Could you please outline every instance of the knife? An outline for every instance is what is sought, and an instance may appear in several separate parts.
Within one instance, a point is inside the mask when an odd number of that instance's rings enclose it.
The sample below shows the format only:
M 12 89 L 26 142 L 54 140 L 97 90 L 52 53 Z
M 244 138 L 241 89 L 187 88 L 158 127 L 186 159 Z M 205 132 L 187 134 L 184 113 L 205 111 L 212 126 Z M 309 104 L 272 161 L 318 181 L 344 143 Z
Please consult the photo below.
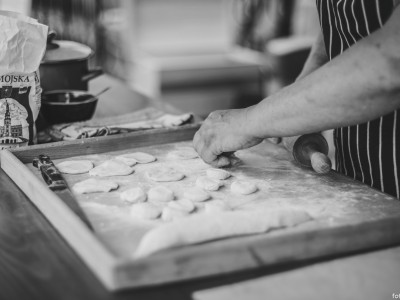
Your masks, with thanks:
M 49 156 L 41 154 L 36 158 L 32 161 L 33 166 L 39 169 L 43 178 L 51 190 L 56 193 L 69 208 L 87 225 L 89 229 L 93 230 L 92 225 L 75 198 L 69 189 L 66 182 L 62 176 L 60 172 L 56 167 L 52 161 Z

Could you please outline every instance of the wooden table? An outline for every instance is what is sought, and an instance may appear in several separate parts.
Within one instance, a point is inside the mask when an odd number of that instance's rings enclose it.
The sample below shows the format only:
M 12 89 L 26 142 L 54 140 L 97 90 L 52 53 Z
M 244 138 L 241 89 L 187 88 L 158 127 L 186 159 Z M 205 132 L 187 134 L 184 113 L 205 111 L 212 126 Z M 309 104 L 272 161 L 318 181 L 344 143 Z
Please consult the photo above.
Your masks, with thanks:
M 350 299 L 371 299 L 369 295 L 380 295 L 381 299 L 392 299 L 392 293 L 400 294 L 400 279 L 393 270 L 400 270 L 400 247 L 377 251 L 344 258 L 328 260 L 324 262 L 313 261 L 298 265 L 285 266 L 278 269 L 243 272 L 217 277 L 158 287 L 129 290 L 113 294 L 109 293 L 86 267 L 64 241 L 5 173 L 0 169 L 0 300 L 21 299 L 75 299 L 192 299 L 193 292 L 205 289 L 262 277 L 271 289 L 270 299 L 289 299 L 288 295 L 300 299 L 321 299 L 321 295 L 343 295 Z M 105 112 L 110 108 L 103 110 L 102 103 L 113 103 L 112 107 L 116 107 L 112 113 L 118 114 L 118 103 L 127 103 L 127 107 L 137 109 L 142 108 L 150 104 L 145 98 L 124 88 L 118 92 L 129 97 L 107 99 L 105 94 L 99 105 L 98 113 Z M 115 86 L 121 85 L 106 76 L 93 82 L 94 91 L 108 82 Z M 126 107 L 120 110 L 126 112 Z M 392 290 L 395 285 L 398 290 Z M 293 291 L 288 294 L 288 288 Z

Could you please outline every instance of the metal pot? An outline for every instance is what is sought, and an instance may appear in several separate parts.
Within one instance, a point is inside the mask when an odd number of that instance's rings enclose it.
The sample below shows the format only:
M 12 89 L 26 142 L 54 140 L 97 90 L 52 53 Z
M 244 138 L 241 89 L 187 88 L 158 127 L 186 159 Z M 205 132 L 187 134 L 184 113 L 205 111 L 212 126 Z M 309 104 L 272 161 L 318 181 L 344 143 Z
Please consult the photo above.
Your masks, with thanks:
M 63 90 L 67 89 L 72 90 L 88 90 L 88 81 L 97 77 L 103 73 L 102 69 L 98 67 L 89 70 L 89 59 L 94 53 L 90 47 L 76 42 L 70 41 L 54 40 L 55 34 L 53 33 L 49 35 L 46 52 L 39 68 L 40 73 L 41 85 L 44 91 L 57 90 Z

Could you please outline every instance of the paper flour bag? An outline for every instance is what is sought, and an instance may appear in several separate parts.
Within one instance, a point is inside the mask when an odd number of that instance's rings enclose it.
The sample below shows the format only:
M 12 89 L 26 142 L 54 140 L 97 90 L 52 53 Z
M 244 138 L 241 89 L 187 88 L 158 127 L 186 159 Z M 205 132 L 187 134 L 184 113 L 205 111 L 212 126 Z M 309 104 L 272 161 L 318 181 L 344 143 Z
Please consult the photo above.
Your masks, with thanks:
M 0 11 L 0 121 L 0 149 L 22 146 L 32 144 L 36 141 L 36 131 L 35 122 L 38 116 L 41 104 L 41 98 L 40 77 L 38 73 L 38 69 L 46 48 L 47 34 L 48 29 L 46 25 L 40 24 L 36 20 L 14 12 Z

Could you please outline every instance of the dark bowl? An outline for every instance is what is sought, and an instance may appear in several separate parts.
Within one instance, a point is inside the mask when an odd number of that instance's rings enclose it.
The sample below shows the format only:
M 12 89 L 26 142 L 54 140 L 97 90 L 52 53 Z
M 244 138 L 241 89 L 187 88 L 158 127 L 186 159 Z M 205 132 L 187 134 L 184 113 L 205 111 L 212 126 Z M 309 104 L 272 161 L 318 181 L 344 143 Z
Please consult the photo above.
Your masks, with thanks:
M 64 123 L 70 123 L 88 120 L 92 117 L 95 111 L 98 99 L 98 98 L 84 91 L 68 90 L 56 90 L 43 93 L 42 96 L 41 112 L 46 122 L 50 125 Z

